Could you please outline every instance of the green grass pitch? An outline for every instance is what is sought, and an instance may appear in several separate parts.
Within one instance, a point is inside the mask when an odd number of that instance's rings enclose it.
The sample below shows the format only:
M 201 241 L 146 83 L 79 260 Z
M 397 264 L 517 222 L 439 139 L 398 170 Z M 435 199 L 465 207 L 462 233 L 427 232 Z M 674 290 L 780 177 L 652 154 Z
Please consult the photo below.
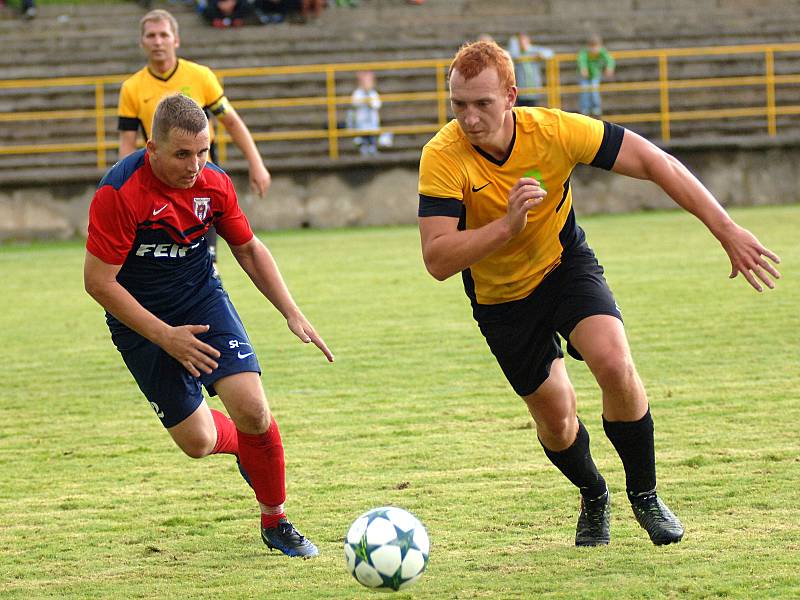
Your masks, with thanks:
M 412 511 L 426 524 L 432 541 L 430 566 L 418 585 L 396 598 L 800 598 L 800 519 L 798 513 L 800 391 L 800 205 L 732 210 L 733 215 L 783 258 L 778 289 L 759 295 L 740 279 L 728 281 L 729 262 L 715 240 L 691 216 L 676 212 L 594 217 L 581 219 L 622 308 L 637 365 L 648 389 L 655 421 L 660 491 L 688 530 L 682 544 L 657 549 L 637 526 L 624 499 L 624 474 L 602 430 L 598 392 L 584 365 L 571 360 L 567 365 L 578 392 L 579 412 L 592 435 L 594 455 L 615 496 L 610 547 L 577 549 L 572 545 L 579 496 L 542 454 L 523 404 L 510 390 L 474 324 L 458 277 L 439 284 L 424 272 L 415 227 L 263 233 L 298 302 L 337 355 L 334 365 L 290 335 L 278 313 L 252 287 L 224 250 L 221 259 L 222 275 L 262 360 L 264 384 L 285 438 L 289 517 L 320 546 L 322 556 L 312 561 L 290 560 L 267 550 L 259 540 L 255 502 L 228 455 L 192 461 L 174 447 L 114 351 L 99 307 L 83 292 L 81 242 L 0 246 L 2 277 L 0 423 L 0 597 L 12 599 L 65 598 L 371 598 L 345 571 L 341 541 L 351 521 L 367 509 L 391 503 Z

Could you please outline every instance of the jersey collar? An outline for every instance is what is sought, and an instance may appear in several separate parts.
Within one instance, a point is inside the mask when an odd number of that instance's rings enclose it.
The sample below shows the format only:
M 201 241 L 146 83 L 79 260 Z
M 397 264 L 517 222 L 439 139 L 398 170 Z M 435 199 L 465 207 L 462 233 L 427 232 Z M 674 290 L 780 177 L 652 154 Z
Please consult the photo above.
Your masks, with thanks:
M 177 57 L 175 65 L 168 73 L 161 74 L 154 72 L 148 65 L 147 68 L 148 73 L 155 78 L 161 81 L 167 81 L 175 74 L 177 70 L 180 65 L 181 59 Z
M 473 145 L 473 148 L 483 157 L 487 160 L 498 166 L 503 166 L 511 156 L 515 145 L 516 135 L 516 113 L 512 110 L 512 115 L 514 123 L 512 138 L 505 155 L 503 158 L 498 160 L 491 155 L 480 148 L 479 146 Z

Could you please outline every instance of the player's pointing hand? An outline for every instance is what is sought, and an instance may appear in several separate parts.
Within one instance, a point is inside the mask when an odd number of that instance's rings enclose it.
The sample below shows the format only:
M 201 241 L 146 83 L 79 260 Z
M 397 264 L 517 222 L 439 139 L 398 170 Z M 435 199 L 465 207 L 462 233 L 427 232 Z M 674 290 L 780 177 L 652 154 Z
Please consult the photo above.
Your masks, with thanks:
M 301 313 L 300 315 L 287 318 L 287 324 L 289 328 L 299 339 L 305 343 L 314 343 L 323 353 L 329 362 L 334 362 L 334 356 L 323 340 L 304 316 Z

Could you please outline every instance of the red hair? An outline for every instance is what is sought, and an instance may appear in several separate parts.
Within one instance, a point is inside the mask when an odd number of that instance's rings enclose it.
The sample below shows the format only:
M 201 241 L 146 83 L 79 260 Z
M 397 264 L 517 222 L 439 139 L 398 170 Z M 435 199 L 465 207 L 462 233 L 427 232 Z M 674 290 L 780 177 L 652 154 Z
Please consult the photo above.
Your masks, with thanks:
M 477 41 L 464 44 L 456 54 L 449 68 L 448 75 L 449 77 L 455 69 L 466 80 L 472 79 L 488 68 L 494 68 L 497 72 L 501 86 L 506 90 L 516 84 L 513 63 L 510 55 L 493 41 Z

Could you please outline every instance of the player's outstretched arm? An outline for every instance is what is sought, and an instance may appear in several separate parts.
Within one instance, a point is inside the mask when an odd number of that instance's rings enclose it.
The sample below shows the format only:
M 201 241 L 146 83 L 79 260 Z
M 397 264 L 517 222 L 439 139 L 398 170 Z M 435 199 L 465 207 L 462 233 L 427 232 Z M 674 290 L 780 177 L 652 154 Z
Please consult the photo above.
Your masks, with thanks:
M 263 198 L 266 194 L 271 184 L 271 176 L 264 164 L 260 154 L 249 130 L 236 111 L 231 107 L 223 114 L 218 117 L 249 164 L 249 177 L 251 190 Z
M 297 306 L 289 291 L 274 259 L 265 245 L 258 238 L 254 237 L 244 244 L 236 246 L 230 245 L 231 252 L 258 289 L 279 311 L 286 318 L 289 329 L 304 343 L 314 343 L 323 353 L 330 363 L 334 361 L 333 354 L 319 335 Z
M 420 217 L 419 222 L 423 259 L 430 274 L 438 280 L 442 281 L 460 272 L 486 257 L 504 245 L 523 230 L 527 222 L 528 211 L 539 205 L 546 195 L 546 191 L 539 186 L 539 182 L 532 178 L 521 178 L 509 192 L 507 215 L 479 228 L 470 230 L 458 230 L 458 218 L 443 216 Z
M 636 178 L 650 180 L 657 184 L 680 206 L 701 220 L 722 245 L 731 262 L 731 279 L 740 273 L 755 290 L 763 291 L 762 283 L 771 289 L 775 287 L 773 279 L 780 279 L 780 273 L 768 260 L 778 265 L 780 258 L 773 252 L 762 245 L 752 233 L 736 224 L 710 192 L 680 161 L 633 132 L 626 130 L 613 171 Z
M 218 366 L 215 359 L 221 355 L 215 348 L 199 340 L 195 334 L 207 332 L 209 325 L 188 325 L 172 327 L 147 310 L 124 288 L 116 280 L 116 276 L 122 266 L 107 264 L 87 251 L 85 256 L 84 275 L 85 290 L 106 310 L 125 325 L 162 348 L 186 368 L 195 377 L 200 377 L 200 372 L 209 373 Z

